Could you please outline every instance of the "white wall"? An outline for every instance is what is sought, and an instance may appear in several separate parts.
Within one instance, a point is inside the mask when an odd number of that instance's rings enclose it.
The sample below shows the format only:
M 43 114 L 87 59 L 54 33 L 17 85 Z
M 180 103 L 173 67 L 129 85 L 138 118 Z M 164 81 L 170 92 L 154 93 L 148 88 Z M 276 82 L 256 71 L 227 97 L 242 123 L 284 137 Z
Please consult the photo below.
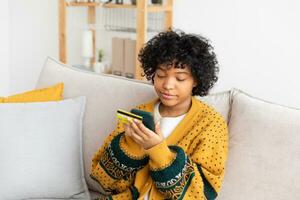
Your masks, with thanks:
M 242 89 L 256 96 L 275 102 L 292 106 L 300 107 L 300 62 L 299 58 L 300 46 L 300 28 L 299 24 L 300 14 L 300 1 L 296 0 L 232 0 L 222 1 L 214 0 L 206 1 L 184 0 L 175 0 L 175 8 L 174 25 L 188 32 L 193 32 L 202 34 L 210 38 L 214 46 L 220 62 L 220 79 L 214 90 L 218 91 L 235 87 Z
M 34 88 L 45 60 L 48 55 L 53 57 L 58 58 L 58 7 L 57 0 L 9 0 L 10 14 L 10 42 L 11 46 L 10 63 L 10 93 L 15 93 Z
M 300 62 L 297 55 L 300 50 L 300 28 L 299 24 L 300 12 L 300 2 L 296 0 L 254 0 L 250 1 L 242 0 L 232 0 L 222 1 L 212 0 L 208 1 L 192 0 L 174 0 L 174 27 L 179 28 L 187 32 L 199 33 L 209 38 L 215 48 L 220 64 L 220 78 L 213 91 L 221 91 L 236 87 L 267 100 L 291 106 L 300 107 L 300 81 L 298 77 L 300 73 L 299 66 Z M 44 61 L 47 55 L 58 58 L 58 39 L 57 0 L 10 0 L 9 4 L 11 13 L 10 28 L 11 53 L 10 62 L 10 92 L 13 93 L 34 87 Z M 75 52 L 69 52 L 71 60 L 79 63 L 80 50 L 76 50 L 80 45 L 80 37 L 78 32 L 70 37 L 71 49 Z M 86 12 L 76 11 L 77 15 L 70 19 L 74 22 L 82 16 L 86 16 Z M 72 27 L 75 32 L 77 27 Z
M 0 25 L 1 29 L 0 34 L 0 53 L 1 57 L 0 76 L 0 96 L 5 96 L 9 94 L 9 43 L 10 39 L 9 34 L 9 19 L 8 0 L 3 0 L 2 2 L 1 0 L 0 15 Z

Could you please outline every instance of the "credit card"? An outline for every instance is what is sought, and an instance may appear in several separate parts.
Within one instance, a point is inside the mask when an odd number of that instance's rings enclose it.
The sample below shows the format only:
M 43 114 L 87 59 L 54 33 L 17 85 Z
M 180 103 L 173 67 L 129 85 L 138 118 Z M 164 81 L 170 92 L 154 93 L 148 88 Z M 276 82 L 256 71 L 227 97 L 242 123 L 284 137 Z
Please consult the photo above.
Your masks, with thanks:
M 130 123 L 129 120 L 133 121 L 131 120 L 135 119 L 141 121 L 143 120 L 143 117 L 132 113 L 121 109 L 118 109 L 117 112 L 117 120 L 119 120 L 123 123 L 127 123 L 128 124 Z

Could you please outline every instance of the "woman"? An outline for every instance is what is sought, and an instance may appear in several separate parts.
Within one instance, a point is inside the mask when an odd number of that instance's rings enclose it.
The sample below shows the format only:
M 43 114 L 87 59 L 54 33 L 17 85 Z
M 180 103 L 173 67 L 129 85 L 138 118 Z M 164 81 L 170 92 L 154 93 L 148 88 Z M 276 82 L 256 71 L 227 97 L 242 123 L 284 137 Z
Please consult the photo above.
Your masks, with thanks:
M 158 98 L 135 107 L 153 113 L 155 121 L 155 131 L 151 131 L 140 122 L 134 120 L 128 124 L 118 123 L 117 127 L 106 139 L 103 145 L 96 153 L 92 161 L 92 170 L 91 177 L 100 184 L 110 195 L 98 199 L 152 199 L 156 200 L 163 199 L 215 199 L 220 190 L 222 181 L 224 177 L 224 168 L 228 151 L 228 131 L 226 123 L 223 117 L 211 107 L 195 98 L 195 95 L 206 96 L 217 80 L 218 64 L 212 47 L 206 39 L 200 36 L 170 30 L 160 33 L 149 41 L 140 52 L 139 57 L 144 72 L 148 80 L 152 80 Z

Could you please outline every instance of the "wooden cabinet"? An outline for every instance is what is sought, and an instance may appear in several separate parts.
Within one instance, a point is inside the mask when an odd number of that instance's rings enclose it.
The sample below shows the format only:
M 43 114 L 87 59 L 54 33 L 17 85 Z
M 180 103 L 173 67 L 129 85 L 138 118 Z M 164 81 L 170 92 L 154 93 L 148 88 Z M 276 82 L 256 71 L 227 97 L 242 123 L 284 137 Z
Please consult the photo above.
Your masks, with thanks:
M 68 2 L 65 0 L 59 0 L 59 58 L 62 63 L 67 63 L 67 36 L 66 32 L 67 20 L 67 8 L 74 6 L 82 6 L 87 7 L 88 11 L 88 16 L 87 23 L 92 24 L 96 23 L 96 7 L 102 7 L 106 9 L 122 8 L 123 9 L 135 9 L 137 18 L 136 23 L 136 66 L 135 75 L 136 79 L 142 79 L 141 74 L 141 68 L 137 66 L 141 65 L 140 64 L 137 58 L 139 51 L 143 45 L 146 41 L 147 31 L 147 14 L 151 12 L 164 12 L 164 26 L 165 30 L 171 28 L 173 23 L 173 0 L 165 0 L 164 5 L 148 5 L 148 0 L 137 0 L 137 5 L 125 4 L 116 4 L 110 3 L 106 4 L 100 3 L 84 3 Z M 96 38 L 95 30 L 91 30 L 93 31 L 93 53 L 92 64 L 95 60 L 96 46 Z

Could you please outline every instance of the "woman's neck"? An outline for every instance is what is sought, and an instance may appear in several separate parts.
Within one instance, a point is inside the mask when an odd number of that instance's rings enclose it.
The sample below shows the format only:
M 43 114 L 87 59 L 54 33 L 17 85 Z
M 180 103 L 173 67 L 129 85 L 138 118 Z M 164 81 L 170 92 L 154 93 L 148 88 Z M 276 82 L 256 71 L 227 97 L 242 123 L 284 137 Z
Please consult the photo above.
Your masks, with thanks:
M 173 106 L 166 106 L 161 102 L 159 105 L 159 112 L 162 117 L 176 117 L 184 114 L 188 112 L 192 104 L 192 98 L 191 98 L 187 100 L 186 101 L 181 103 L 181 104 Z

